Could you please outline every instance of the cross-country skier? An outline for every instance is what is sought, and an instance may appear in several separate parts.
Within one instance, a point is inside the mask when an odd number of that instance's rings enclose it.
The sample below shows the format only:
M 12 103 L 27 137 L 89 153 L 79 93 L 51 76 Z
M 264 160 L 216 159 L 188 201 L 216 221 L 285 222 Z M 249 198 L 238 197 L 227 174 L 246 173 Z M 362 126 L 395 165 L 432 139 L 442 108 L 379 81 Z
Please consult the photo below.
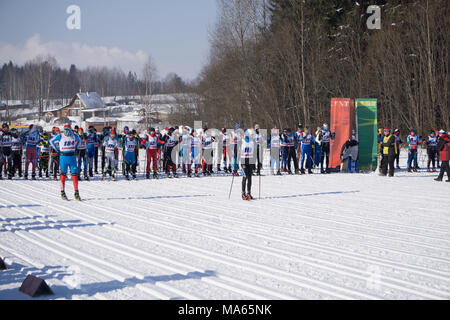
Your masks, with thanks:
M 77 153 L 78 173 L 79 180 L 81 180 L 81 166 L 83 163 L 83 168 L 84 176 L 85 180 L 89 180 L 88 174 L 87 161 L 87 151 L 86 140 L 86 136 L 82 128 L 78 128 L 78 135 L 80 139 L 80 142 L 77 149 Z
M 48 133 L 44 132 L 41 137 L 41 139 L 39 145 L 40 150 L 39 157 L 39 177 L 42 178 L 42 172 L 43 170 L 47 179 L 49 176 L 49 165 L 50 149 L 49 138 Z
M 222 133 L 221 137 L 222 145 L 222 152 L 224 168 L 224 172 L 227 173 L 231 173 L 232 171 L 231 167 L 232 157 L 232 152 L 230 142 L 230 136 L 227 132 L 227 130 L 224 126 L 221 131 Z M 220 163 L 218 163 L 218 171 L 220 171 Z M 228 168 L 227 166 L 228 163 Z
M 145 146 L 147 154 L 147 161 L 146 178 L 149 179 L 150 177 L 150 165 L 152 162 L 153 166 L 153 178 L 157 180 L 157 166 L 158 162 L 157 161 L 159 146 L 163 144 L 165 142 L 162 142 L 156 134 L 156 130 L 154 128 L 150 128 L 149 134 L 146 138 L 147 142 L 146 140 Z
M 30 162 L 32 166 L 32 180 L 36 180 L 36 174 L 35 169 L 36 171 L 37 155 L 37 146 L 40 140 L 40 135 L 35 126 L 31 124 L 28 132 L 25 139 L 26 143 L 26 159 L 24 177 L 26 179 L 28 179 L 28 170 Z
M 321 127 L 317 127 L 316 131 L 313 136 L 314 136 L 315 140 L 314 145 L 314 167 L 319 167 L 321 163 L 321 143 L 319 135 L 320 137 L 322 130 L 322 128 Z
M 396 164 L 396 168 L 399 169 L 400 169 L 399 162 L 400 156 L 401 146 L 403 143 L 403 142 L 400 136 L 400 131 L 399 129 L 395 129 L 394 134 L 396 137 L 397 152 L 395 158 Z
M 302 124 L 298 124 L 298 126 L 297 130 L 294 135 L 295 140 L 296 158 L 298 164 L 300 163 L 302 154 L 302 146 L 301 142 L 303 138 L 304 134 L 304 129 Z
M 439 135 L 439 140 L 437 148 L 439 151 L 439 155 L 441 163 L 441 166 L 439 176 L 434 180 L 437 181 L 442 181 L 445 172 L 447 172 L 447 178 L 446 182 L 450 182 L 450 167 L 449 163 L 450 157 L 450 138 L 448 134 L 448 133 L 443 130 L 440 130 Z
M 53 178 L 56 182 L 59 178 L 57 177 L 59 169 L 59 160 L 60 156 L 59 151 L 59 141 L 55 141 L 55 146 L 58 148 L 54 148 L 50 143 L 50 168 L 53 175 Z M 53 127 L 52 132 L 52 136 L 50 140 L 56 136 L 60 134 L 60 129 L 57 127 Z
M 109 127 L 105 127 L 102 129 L 102 133 L 99 138 L 100 147 L 102 152 L 101 159 L 101 164 L 102 174 L 103 176 L 105 165 L 105 151 L 103 142 L 106 137 L 108 136 L 110 131 Z
M 212 169 L 213 153 L 213 142 L 215 142 L 215 138 L 212 136 L 210 131 L 206 125 L 203 128 L 202 142 L 203 156 L 203 160 L 202 164 L 203 168 L 203 175 L 207 175 L 210 176 L 214 173 Z
M 389 177 L 394 177 L 394 165 L 395 157 L 397 153 L 397 147 L 396 136 L 391 134 L 391 130 L 388 128 L 384 128 L 384 136 L 381 142 L 382 149 L 383 149 L 381 166 L 382 168 L 381 173 L 378 175 L 385 176 L 388 174 L 388 165 L 389 167 Z
M 312 148 L 311 144 L 315 142 L 315 138 L 313 137 L 309 131 L 309 128 L 305 128 L 301 142 L 302 157 L 301 158 L 301 174 L 305 174 L 304 165 L 306 161 L 306 168 L 308 169 L 308 173 L 311 174 L 313 173 L 311 169 L 312 169 Z
M 93 178 L 93 172 L 98 170 L 96 169 L 94 171 L 94 167 L 96 160 L 96 147 L 98 151 L 98 149 L 97 144 L 98 146 L 98 138 L 93 126 L 88 127 L 87 138 L 87 143 L 86 147 L 87 151 L 87 157 L 88 169 L 89 177 Z
M 230 140 L 230 144 L 233 160 L 233 176 L 238 176 L 238 171 L 239 167 L 238 156 L 239 151 L 238 149 L 241 142 L 241 128 L 239 124 L 236 124 L 234 131 L 231 132 Z
M 288 173 L 292 175 L 291 166 L 291 161 L 295 162 L 294 163 L 295 174 L 299 174 L 298 165 L 296 154 L 296 144 L 294 135 L 292 133 L 291 129 L 287 129 L 287 134 L 283 136 L 285 137 L 283 139 L 285 140 L 287 148 L 287 165 Z
M 427 146 L 427 153 L 428 157 L 427 166 L 427 172 L 431 172 L 430 165 L 432 162 L 432 172 L 436 172 L 436 169 L 435 164 L 438 152 L 437 145 L 438 141 L 438 137 L 436 136 L 434 131 L 432 130 L 427 138 L 425 142 Z
M 180 148 L 182 166 L 182 170 L 184 174 L 187 174 L 188 170 L 188 165 L 190 164 L 191 144 L 191 140 L 190 129 L 183 125 L 181 128 L 181 150 Z
M 95 145 L 94 158 L 94 162 L 95 174 L 98 174 L 98 164 L 99 148 L 101 147 L 101 143 L 100 138 L 98 134 L 97 130 L 94 126 L 93 129 L 93 131 L 95 135 L 97 141 Z
M 136 140 L 135 134 L 130 130 L 125 138 L 124 136 L 123 147 L 124 153 L 125 175 L 126 179 L 129 180 L 129 176 L 131 172 L 132 179 L 137 180 L 136 173 L 136 150 L 139 148 L 137 138 Z
M 281 172 L 288 172 L 287 167 L 288 150 L 287 141 L 287 136 L 288 132 L 286 128 L 285 128 L 280 136 L 280 140 L 281 160 Z
M 6 122 L 2 126 L 2 131 L 0 137 L 0 154 L 1 152 L 0 159 L 0 179 L 2 179 L 2 173 L 3 165 L 6 164 L 6 168 L 7 176 L 8 180 L 11 180 L 13 175 L 12 149 L 12 136 L 9 130 L 9 126 Z
M 330 151 L 330 143 L 331 139 L 334 139 L 334 134 L 331 133 L 328 127 L 328 124 L 323 124 L 321 132 L 319 136 L 320 143 L 321 145 L 321 173 L 330 173 L 329 167 Z M 323 165 L 325 160 L 325 170 Z
M 189 164 L 188 171 L 188 177 L 190 177 L 192 172 L 191 171 L 191 165 L 195 166 L 194 167 L 194 176 L 199 178 L 198 169 L 200 167 L 201 161 L 201 156 L 202 144 L 201 140 L 198 136 L 197 132 L 192 127 L 191 132 L 191 164 Z
M 67 172 L 70 167 L 71 174 L 75 192 L 75 200 L 81 201 L 78 188 L 78 169 L 76 155 L 75 153 L 81 141 L 78 135 L 73 132 L 70 125 L 66 123 L 63 133 L 57 135 L 50 140 L 50 144 L 55 150 L 59 150 L 60 156 L 60 160 L 59 160 L 61 175 L 60 174 L 61 186 L 61 195 L 62 199 L 67 200 L 67 197 L 65 191 L 65 183 L 67 175 Z
M 262 140 L 262 136 L 260 132 L 260 127 L 257 123 L 255 126 L 255 132 L 253 135 L 253 139 L 255 147 L 256 155 L 256 172 L 257 176 L 261 176 L 261 170 L 263 166 L 263 161 Z
M 411 129 L 410 134 L 407 138 L 408 148 L 409 149 L 407 167 L 409 173 L 412 169 L 412 171 L 417 172 L 418 167 L 418 163 L 417 154 L 419 144 L 423 142 L 421 140 L 416 134 L 416 133 L 415 129 Z M 411 166 L 413 162 L 414 167 L 411 167 Z
M 130 131 L 128 126 L 125 126 L 123 129 L 123 134 L 119 135 L 119 140 L 120 144 L 122 147 L 122 173 L 125 177 L 126 175 L 126 171 L 125 154 L 125 148 L 123 148 L 125 142 Z
M 244 141 L 242 142 L 240 154 L 243 180 L 242 178 L 242 200 L 252 200 L 253 198 L 251 194 L 252 180 L 253 171 L 255 168 L 255 145 L 251 138 L 250 134 L 247 129 L 244 133 Z M 247 193 L 245 192 L 247 189 Z
M 119 141 L 117 137 L 116 133 L 114 129 L 112 129 L 108 136 L 103 139 L 103 144 L 105 155 L 105 168 L 101 171 L 103 172 L 102 176 L 103 180 L 106 180 L 106 174 L 109 174 L 110 178 L 114 181 L 116 180 L 115 176 L 117 169 L 118 158 L 119 146 Z
M 12 129 L 11 131 L 12 139 L 12 144 L 11 148 L 12 152 L 12 158 L 13 164 L 12 175 L 14 176 L 17 170 L 19 178 L 20 177 L 22 177 L 22 166 L 23 144 L 23 138 L 16 129 Z
M 270 150 L 271 156 L 271 175 L 272 175 L 276 174 L 274 173 L 275 167 L 277 171 L 276 175 L 281 175 L 280 168 L 280 148 L 281 136 L 278 128 L 275 126 L 271 131 L 271 135 L 267 138 L 268 142 L 268 146 Z

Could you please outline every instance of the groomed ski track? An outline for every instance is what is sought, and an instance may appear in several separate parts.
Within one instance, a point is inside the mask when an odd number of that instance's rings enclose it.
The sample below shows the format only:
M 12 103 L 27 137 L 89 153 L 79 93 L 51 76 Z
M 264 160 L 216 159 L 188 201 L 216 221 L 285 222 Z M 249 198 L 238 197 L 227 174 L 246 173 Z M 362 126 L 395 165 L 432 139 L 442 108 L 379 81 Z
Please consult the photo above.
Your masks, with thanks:
M 261 200 L 240 201 L 240 178 L 235 178 L 231 200 L 227 200 L 232 176 L 149 180 L 129 181 L 103 182 L 97 177 L 92 181 L 80 183 L 81 203 L 73 200 L 73 191 L 70 180 L 66 189 L 70 202 L 60 200 L 58 181 L 0 181 L 0 257 L 5 258 L 9 269 L 0 273 L 0 299 L 29 299 L 17 290 L 28 272 L 44 278 L 56 294 L 42 299 L 450 299 L 450 184 L 432 181 L 436 174 L 399 171 L 394 178 L 380 177 L 376 174 L 344 174 L 289 176 L 262 176 Z M 253 196 L 258 199 L 258 176 L 253 178 Z

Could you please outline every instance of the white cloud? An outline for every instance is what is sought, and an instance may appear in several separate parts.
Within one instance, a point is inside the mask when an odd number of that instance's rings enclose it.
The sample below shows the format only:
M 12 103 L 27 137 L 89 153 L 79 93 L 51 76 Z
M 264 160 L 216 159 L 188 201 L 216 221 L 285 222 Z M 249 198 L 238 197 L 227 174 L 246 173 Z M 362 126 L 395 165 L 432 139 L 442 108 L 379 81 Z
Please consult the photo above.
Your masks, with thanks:
M 119 67 L 125 72 L 131 70 L 139 74 L 143 66 L 146 62 L 148 58 L 148 54 L 140 50 L 136 52 L 131 52 L 115 47 L 110 48 L 103 46 L 91 46 L 87 44 L 79 43 L 65 43 L 57 41 L 42 42 L 38 33 L 27 39 L 23 46 L 17 46 L 0 42 L 0 62 L 5 62 L 12 61 L 16 64 L 21 65 L 39 55 L 45 55 L 49 54 L 54 56 L 61 67 L 68 69 L 71 64 L 75 64 L 78 68 L 84 68 L 88 66 L 94 66 Z

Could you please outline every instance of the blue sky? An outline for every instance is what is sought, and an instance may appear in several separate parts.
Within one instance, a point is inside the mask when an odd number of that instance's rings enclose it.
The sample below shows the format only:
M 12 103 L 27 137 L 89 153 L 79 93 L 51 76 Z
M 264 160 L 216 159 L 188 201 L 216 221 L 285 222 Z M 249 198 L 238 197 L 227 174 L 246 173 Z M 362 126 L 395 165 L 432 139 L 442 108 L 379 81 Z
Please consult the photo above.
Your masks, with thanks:
M 117 66 L 126 72 L 130 69 L 139 74 L 148 54 L 155 60 L 161 78 L 170 72 L 175 72 L 184 78 L 194 79 L 206 61 L 209 52 L 208 31 L 214 26 L 216 15 L 216 0 L 70 0 L 41 0 L 37 1 L 15 0 L 0 0 L 0 64 L 10 59 L 20 65 L 37 54 L 51 54 L 55 56 L 62 67 L 68 68 L 72 61 L 80 67 L 95 65 Z M 65 26 L 69 15 L 65 12 L 69 5 L 78 5 L 81 10 L 81 30 L 70 30 Z

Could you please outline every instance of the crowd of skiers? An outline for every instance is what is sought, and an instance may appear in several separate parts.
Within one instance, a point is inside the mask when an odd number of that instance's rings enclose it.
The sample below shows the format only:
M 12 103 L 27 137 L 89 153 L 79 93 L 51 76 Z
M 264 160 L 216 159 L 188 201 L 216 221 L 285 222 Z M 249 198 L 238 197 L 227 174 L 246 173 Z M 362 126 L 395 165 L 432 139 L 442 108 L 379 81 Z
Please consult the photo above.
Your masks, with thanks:
M 166 128 L 162 132 L 157 128 L 149 128 L 142 137 L 126 126 L 121 134 L 114 129 L 106 126 L 100 134 L 91 126 L 85 133 L 82 128 L 65 125 L 61 133 L 59 127 L 54 127 L 51 133 L 39 132 L 35 126 L 31 124 L 27 133 L 21 134 L 15 129 L 9 130 L 9 126 L 5 122 L 0 133 L 0 180 L 4 171 L 7 178 L 11 179 L 16 175 L 28 179 L 31 164 L 31 179 L 36 180 L 36 170 L 39 176 L 49 178 L 51 174 L 54 180 L 61 180 L 61 198 L 67 199 L 65 192 L 65 181 L 70 169 L 75 191 L 75 198 L 79 200 L 78 182 L 82 177 L 87 180 L 99 173 L 98 166 L 100 161 L 102 178 L 115 180 L 119 171 L 119 158 L 122 159 L 122 173 L 126 179 L 136 179 L 140 148 L 145 150 L 145 175 L 148 180 L 151 176 L 156 179 L 164 172 L 169 178 L 177 178 L 179 170 L 188 177 L 210 176 L 213 172 L 214 156 L 217 161 L 217 170 L 237 176 L 242 175 L 242 199 L 247 200 L 251 199 L 252 174 L 260 175 L 263 164 L 263 150 L 266 145 L 270 151 L 270 171 L 273 175 L 313 173 L 311 169 L 320 167 L 320 172 L 324 174 L 330 173 L 330 143 L 335 137 L 326 124 L 317 128 L 315 133 L 299 124 L 296 133 L 288 128 L 280 130 L 275 126 L 269 134 L 262 133 L 259 126 L 255 125 L 254 129 L 243 129 L 237 124 L 234 129 L 221 128 L 220 133 L 215 134 L 205 126 L 197 130 L 186 126 Z M 410 134 L 407 138 L 408 154 L 407 168 L 409 172 L 417 171 L 418 167 L 417 151 L 420 144 L 424 142 L 427 146 L 428 159 L 427 170 L 435 172 L 437 167 L 442 169 L 436 181 L 441 181 L 446 171 L 450 180 L 449 160 L 450 156 L 450 139 L 447 133 L 442 130 L 436 134 L 433 130 L 424 141 L 418 137 L 415 130 L 411 130 Z M 379 131 L 380 175 L 394 176 L 394 162 L 399 169 L 399 158 L 402 142 L 399 130 L 392 132 L 387 128 Z M 351 137 L 341 148 L 341 159 L 345 164 L 340 171 L 358 172 L 358 140 L 354 130 Z M 25 167 L 21 164 L 25 157 Z
M 450 182 L 450 169 L 449 165 L 450 155 L 450 138 L 447 132 L 443 130 L 430 132 L 426 139 L 420 138 L 415 129 L 411 129 L 406 141 L 408 149 L 407 172 L 418 172 L 418 157 L 419 145 L 423 143 L 426 145 L 428 159 L 427 162 L 427 172 L 436 172 L 436 168 L 440 168 L 439 176 L 434 180 L 442 181 L 446 171 L 448 177 L 447 182 Z M 390 177 L 394 176 L 395 164 L 397 169 L 400 169 L 399 162 L 401 147 L 403 143 L 400 135 L 400 131 L 397 129 L 392 133 L 389 128 L 379 129 L 379 151 L 381 156 L 380 175 L 385 176 L 389 174 Z

